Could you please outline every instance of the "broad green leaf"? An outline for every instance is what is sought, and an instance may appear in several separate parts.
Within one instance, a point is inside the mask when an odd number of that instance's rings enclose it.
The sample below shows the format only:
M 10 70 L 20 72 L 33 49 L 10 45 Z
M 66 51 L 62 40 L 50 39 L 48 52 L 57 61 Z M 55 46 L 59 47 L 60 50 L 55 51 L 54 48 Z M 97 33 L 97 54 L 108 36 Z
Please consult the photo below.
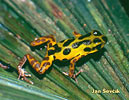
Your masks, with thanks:
M 129 55 L 129 18 L 120 2 L 117 0 L 0 0 L 0 63 L 10 67 L 6 70 L 0 68 L 0 100 L 64 100 L 115 100 L 129 100 L 129 61 L 128 63 Z M 23 68 L 33 76 L 28 79 L 34 82 L 34 86 L 24 81 L 18 79 L 17 66 L 20 60 L 25 54 L 29 53 L 39 61 L 41 62 L 45 54 L 46 50 L 43 46 L 42 49 L 39 48 L 33 48 L 30 46 L 30 42 L 37 38 L 42 36 L 46 36 L 52 34 L 55 36 L 57 41 L 73 37 L 72 31 L 80 32 L 82 35 L 92 31 L 93 30 L 99 30 L 108 38 L 108 42 L 103 49 L 98 52 L 94 54 L 89 55 L 79 60 L 76 64 L 76 68 L 75 72 L 78 72 L 81 68 L 84 71 L 77 77 L 78 83 L 66 76 L 61 73 L 64 72 L 68 72 L 69 68 L 69 64 L 62 66 L 60 61 L 59 64 L 54 63 L 50 69 L 44 74 L 40 75 L 33 69 L 31 67 L 27 61 Z M 118 89 L 120 93 L 92 93 L 93 89 L 97 90 L 101 90 L 105 89 L 109 90 Z

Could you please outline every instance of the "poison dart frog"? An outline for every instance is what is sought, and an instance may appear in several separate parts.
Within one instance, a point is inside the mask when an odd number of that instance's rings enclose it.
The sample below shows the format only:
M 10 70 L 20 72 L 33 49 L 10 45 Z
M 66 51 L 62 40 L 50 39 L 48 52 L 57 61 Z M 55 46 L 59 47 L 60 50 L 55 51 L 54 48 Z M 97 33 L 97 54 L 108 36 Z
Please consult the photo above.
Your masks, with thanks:
M 81 57 L 86 56 L 89 54 L 94 53 L 98 51 L 102 48 L 103 48 L 107 41 L 107 38 L 102 34 L 98 31 L 97 30 L 93 30 L 93 31 L 85 35 L 81 35 L 80 33 L 74 32 L 73 31 L 73 36 L 74 34 L 75 38 L 66 39 L 61 41 L 57 43 L 55 37 L 53 35 L 45 36 L 39 38 L 31 42 L 30 46 L 38 46 L 42 44 L 47 43 L 47 51 L 46 55 L 41 62 L 41 63 L 39 62 L 33 57 L 29 54 L 27 54 L 23 57 L 18 66 L 18 70 L 19 76 L 18 78 L 19 80 L 21 76 L 22 78 L 22 79 L 32 84 L 34 83 L 30 81 L 25 77 L 30 76 L 31 75 L 26 74 L 27 72 L 22 69 L 22 67 L 25 63 L 27 59 L 28 60 L 31 66 L 40 74 L 44 74 L 51 66 L 54 60 L 61 60 L 59 61 L 66 60 L 70 60 L 70 62 L 69 73 L 65 73 L 65 75 L 67 75 L 71 78 L 76 78 L 77 74 L 74 74 L 75 64 Z

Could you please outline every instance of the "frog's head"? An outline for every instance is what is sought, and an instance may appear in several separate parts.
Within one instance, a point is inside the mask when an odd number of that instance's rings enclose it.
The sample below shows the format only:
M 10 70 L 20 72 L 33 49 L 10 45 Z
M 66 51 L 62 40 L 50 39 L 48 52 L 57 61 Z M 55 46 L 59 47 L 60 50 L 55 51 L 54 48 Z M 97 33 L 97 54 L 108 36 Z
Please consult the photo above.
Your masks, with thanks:
M 99 50 L 99 49 L 103 48 L 107 41 L 107 37 L 102 34 L 98 31 L 97 30 L 93 30 L 91 33 L 92 46 L 92 50 L 95 49 Z

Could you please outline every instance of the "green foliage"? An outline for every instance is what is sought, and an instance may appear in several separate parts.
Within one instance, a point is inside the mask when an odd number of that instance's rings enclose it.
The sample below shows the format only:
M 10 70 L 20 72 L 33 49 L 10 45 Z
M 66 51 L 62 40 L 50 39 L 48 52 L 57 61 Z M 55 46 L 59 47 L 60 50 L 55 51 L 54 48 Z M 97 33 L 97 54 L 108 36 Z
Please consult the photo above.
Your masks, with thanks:
M 73 100 L 128 100 L 129 96 L 129 61 L 128 63 L 129 55 L 129 21 L 128 17 L 123 8 L 118 0 L 0 0 L 0 61 L 2 64 L 10 66 L 11 70 L 5 70 L 0 67 L 0 100 L 38 100 L 64 100 L 66 99 Z M 33 56 L 38 60 L 41 61 L 45 54 L 45 48 L 41 51 L 37 49 L 31 50 L 29 43 L 34 40 L 34 38 L 47 35 L 52 34 L 56 37 L 57 41 L 72 37 L 72 32 L 76 31 L 82 34 L 85 34 L 95 29 L 100 31 L 108 37 L 108 42 L 103 50 L 90 56 L 84 58 L 79 61 L 76 65 L 81 67 L 76 67 L 76 73 L 80 69 L 85 70 L 78 77 L 78 85 L 76 82 L 62 74 L 63 71 L 68 71 L 68 65 L 64 65 L 64 67 L 60 67 L 60 65 L 53 64 L 52 68 L 47 71 L 45 75 L 40 75 L 35 72 L 28 63 L 25 64 L 25 68 L 32 76 L 29 80 L 33 81 L 35 85 L 31 85 L 23 81 L 17 79 L 18 76 L 16 68 L 20 60 L 25 54 L 29 53 Z M 103 88 L 112 90 L 113 89 L 118 89 L 121 93 L 92 93 L 92 89 L 102 90 Z

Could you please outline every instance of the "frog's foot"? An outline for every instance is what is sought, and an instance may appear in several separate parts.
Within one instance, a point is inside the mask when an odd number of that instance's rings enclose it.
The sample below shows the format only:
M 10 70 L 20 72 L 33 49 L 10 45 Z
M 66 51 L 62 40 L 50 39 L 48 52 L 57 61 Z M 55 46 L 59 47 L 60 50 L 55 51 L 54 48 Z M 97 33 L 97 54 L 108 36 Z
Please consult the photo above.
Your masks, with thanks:
M 18 79 L 24 80 L 29 83 L 32 84 L 34 83 L 26 78 L 27 77 L 31 77 L 31 74 L 27 74 L 29 73 L 27 72 L 22 68 L 25 63 L 27 59 L 27 58 L 28 57 L 24 56 L 19 63 L 18 67 L 17 65 L 18 75 L 19 73 Z
M 78 83 L 77 77 L 82 71 L 83 73 L 83 69 L 81 69 L 75 74 L 72 75 L 74 76 L 70 77 L 75 80 L 76 83 Z M 70 75 L 66 72 L 63 72 L 64 75 L 68 76 Z
M 27 74 L 29 73 L 27 72 L 20 66 L 17 67 L 18 71 L 18 75 L 19 73 L 18 79 L 22 78 L 21 79 L 21 80 L 25 80 L 27 82 L 31 84 L 32 84 L 34 83 L 26 78 L 27 77 L 31 77 L 31 74 Z
M 0 67 L 4 69 L 9 69 L 9 67 L 4 65 L 1 63 L 0 62 Z

